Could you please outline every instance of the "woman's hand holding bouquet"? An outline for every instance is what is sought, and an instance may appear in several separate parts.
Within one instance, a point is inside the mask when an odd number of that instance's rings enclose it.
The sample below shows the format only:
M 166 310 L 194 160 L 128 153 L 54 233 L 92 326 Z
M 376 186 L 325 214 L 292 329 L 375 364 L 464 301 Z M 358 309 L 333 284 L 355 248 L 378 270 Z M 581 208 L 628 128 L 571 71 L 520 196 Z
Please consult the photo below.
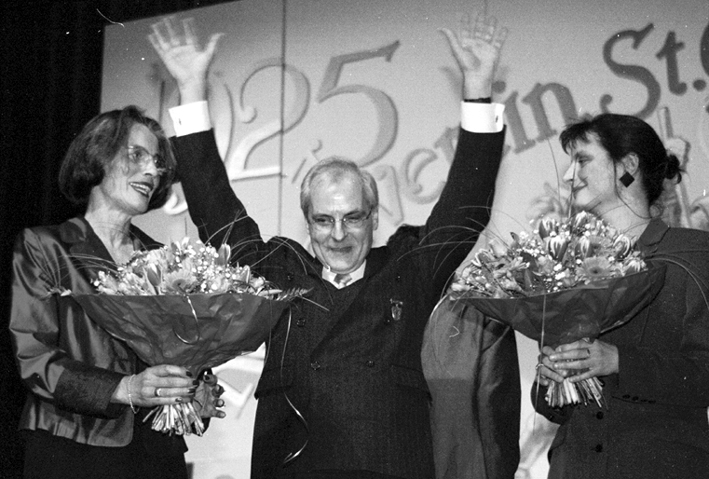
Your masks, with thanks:
M 191 401 L 194 396 L 198 381 L 192 378 L 190 373 L 184 368 L 172 365 L 158 365 L 149 367 L 139 373 L 123 378 L 120 385 L 114 393 L 114 398 L 133 407 L 151 407 Z
M 558 395 L 562 389 L 565 394 L 573 396 L 575 389 L 568 391 L 568 387 L 563 389 L 554 387 L 555 383 L 563 386 L 581 382 L 582 383 L 590 381 L 595 385 L 595 378 L 617 373 L 619 368 L 618 350 L 616 346 L 601 341 L 584 338 L 584 339 L 561 345 L 555 348 L 544 346 L 541 351 L 540 360 L 537 366 L 538 374 L 537 380 L 540 385 L 548 387 L 547 398 L 548 403 L 553 406 L 560 406 L 564 404 L 563 398 Z M 601 394 L 600 389 L 597 394 Z M 568 382 L 564 381 L 568 378 Z
M 499 240 L 492 240 L 488 248 L 480 249 L 455 279 L 447 295 L 450 300 L 466 302 L 490 317 L 509 325 L 517 331 L 539 342 L 542 353 L 539 383 L 548 386 L 546 398 L 549 404 L 556 407 L 583 402 L 595 401 L 599 406 L 603 404 L 602 385 L 596 377 L 618 372 L 618 361 L 615 347 L 596 340 L 600 334 L 623 324 L 653 300 L 662 285 L 665 267 L 647 268 L 639 252 L 632 248 L 632 240 L 590 213 L 582 212 L 564 221 L 543 219 L 534 233 L 513 234 L 510 246 Z
M 195 407 L 201 418 L 209 418 L 211 417 L 224 418 L 226 415 L 224 411 L 217 409 L 224 406 L 224 400 L 220 399 L 224 392 L 224 388 L 218 384 L 218 379 L 214 374 L 205 373 L 196 390 L 193 402 L 197 405 Z

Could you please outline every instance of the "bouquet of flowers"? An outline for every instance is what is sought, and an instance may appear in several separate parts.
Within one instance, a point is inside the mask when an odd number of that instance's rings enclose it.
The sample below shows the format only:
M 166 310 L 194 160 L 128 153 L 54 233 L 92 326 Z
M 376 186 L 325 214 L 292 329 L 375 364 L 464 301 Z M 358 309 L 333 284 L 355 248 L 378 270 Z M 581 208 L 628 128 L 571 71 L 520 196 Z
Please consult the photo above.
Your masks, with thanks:
M 491 240 L 487 248 L 480 249 L 456 277 L 448 293 L 449 300 L 465 301 L 492 318 L 509 325 L 521 333 L 539 342 L 541 348 L 546 345 L 553 347 L 583 339 L 593 340 L 603 333 L 625 323 L 653 300 L 663 284 L 665 267 L 648 268 L 639 251 L 633 249 L 631 239 L 588 212 L 581 212 L 564 221 L 548 218 L 541 220 L 533 233 L 512 234 L 512 242 L 508 245 L 497 239 Z M 546 402 L 556 407 L 594 400 L 600 407 L 603 403 L 602 387 L 598 379 L 592 378 L 575 383 L 565 380 L 562 384 L 552 383 L 546 393 Z
M 73 298 L 82 306 L 90 317 L 115 337 L 126 342 L 144 362 L 150 365 L 173 364 L 185 367 L 196 377 L 203 370 L 217 366 L 241 354 L 255 350 L 268 338 L 268 334 L 292 299 L 303 295 L 306 291 L 273 289 L 265 279 L 252 273 L 249 266 L 230 265 L 231 247 L 223 245 L 217 250 L 211 246 L 198 243 L 194 245 L 187 239 L 157 249 L 136 252 L 126 264 L 121 265 L 114 271 L 100 271 L 94 283 L 99 294 L 73 294 Z M 182 434 L 202 434 L 204 426 L 192 403 L 156 407 L 150 414 L 154 416 L 152 428 L 159 431 Z

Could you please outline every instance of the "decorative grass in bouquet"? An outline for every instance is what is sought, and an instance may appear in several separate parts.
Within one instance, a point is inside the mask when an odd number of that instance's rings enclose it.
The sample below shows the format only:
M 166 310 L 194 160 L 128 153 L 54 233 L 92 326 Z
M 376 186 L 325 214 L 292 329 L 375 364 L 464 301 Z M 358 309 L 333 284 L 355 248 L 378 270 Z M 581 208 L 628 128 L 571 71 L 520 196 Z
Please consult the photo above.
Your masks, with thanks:
M 631 239 L 588 212 L 581 212 L 566 220 L 543 218 L 534 232 L 513 233 L 510 245 L 496 239 L 490 241 L 487 248 L 480 249 L 456 277 L 447 294 L 450 300 L 466 302 L 488 316 L 506 324 L 544 346 L 554 347 L 583 339 L 593 341 L 601 334 L 625 323 L 653 300 L 664 282 L 665 266 L 648 268 L 639 251 L 635 250 Z M 602 385 L 596 377 L 573 383 L 566 378 L 562 384 L 552 382 L 546 393 L 546 402 L 555 407 L 593 401 L 603 407 Z
M 82 306 L 90 317 L 115 337 L 126 342 L 144 362 L 150 365 L 173 364 L 187 368 L 196 377 L 206 369 L 218 366 L 239 355 L 256 350 L 268 337 L 270 331 L 292 299 L 302 296 L 306 292 L 299 289 L 284 291 L 275 289 L 263 278 L 253 274 L 249 267 L 230 264 L 231 251 L 229 245 L 222 245 L 219 249 L 199 243 L 193 244 L 187 239 L 152 250 L 136 252 L 126 264 L 121 265 L 114 271 L 100 271 L 94 283 L 99 294 L 73 294 L 73 298 Z M 191 402 L 156 407 L 146 419 L 153 417 L 152 428 L 158 431 L 181 434 L 202 434 L 205 427 Z

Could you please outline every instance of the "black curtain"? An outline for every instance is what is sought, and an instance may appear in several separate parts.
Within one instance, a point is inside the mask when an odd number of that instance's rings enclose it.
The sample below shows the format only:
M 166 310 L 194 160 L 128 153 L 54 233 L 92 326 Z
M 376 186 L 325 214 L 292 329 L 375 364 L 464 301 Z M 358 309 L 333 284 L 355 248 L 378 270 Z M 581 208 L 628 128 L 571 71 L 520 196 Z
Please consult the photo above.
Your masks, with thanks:
M 1 85 L 0 117 L 0 295 L 0 476 L 8 478 L 21 477 L 22 453 L 21 440 L 16 430 L 25 395 L 13 360 L 7 327 L 9 318 L 12 250 L 15 236 L 22 228 L 43 224 L 57 224 L 78 213 L 59 193 L 56 180 L 61 160 L 69 144 L 85 123 L 99 112 L 104 27 L 109 21 L 122 22 L 226 2 L 222 0 L 170 0 L 60 1 L 4 0 L 2 4 L 0 50 Z

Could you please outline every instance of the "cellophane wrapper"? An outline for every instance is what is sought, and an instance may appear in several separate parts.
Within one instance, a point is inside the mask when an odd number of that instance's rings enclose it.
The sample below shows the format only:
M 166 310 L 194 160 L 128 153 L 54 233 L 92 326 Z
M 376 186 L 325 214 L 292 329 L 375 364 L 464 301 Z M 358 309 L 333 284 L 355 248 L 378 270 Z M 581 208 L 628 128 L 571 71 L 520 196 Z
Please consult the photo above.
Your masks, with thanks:
M 185 367 L 196 377 L 204 370 L 218 366 L 242 354 L 256 350 L 268 337 L 270 332 L 289 303 L 247 293 L 134 296 L 101 294 L 72 294 L 73 298 L 81 305 L 90 317 L 113 336 L 127 343 L 140 359 L 149 365 L 172 364 Z M 186 434 L 194 433 L 201 435 L 204 429 L 200 417 L 193 411 L 178 411 L 178 416 L 173 418 L 175 411 L 163 411 L 163 415 L 156 411 L 153 429 L 171 433 Z M 170 418 L 170 423 L 164 424 L 164 418 Z
M 484 296 L 474 291 L 452 292 L 448 296 L 451 301 L 462 301 L 479 310 L 484 314 L 511 327 L 515 330 L 545 346 L 555 347 L 582 339 L 595 340 L 603 333 L 623 325 L 651 303 L 664 283 L 665 266 L 654 266 L 644 271 L 555 292 L 514 298 L 495 298 Z M 556 407 L 593 400 L 601 407 L 604 403 L 600 382 L 595 378 L 573 383 L 566 381 L 560 384 L 552 382 L 546 394 L 546 399 L 549 404 Z

